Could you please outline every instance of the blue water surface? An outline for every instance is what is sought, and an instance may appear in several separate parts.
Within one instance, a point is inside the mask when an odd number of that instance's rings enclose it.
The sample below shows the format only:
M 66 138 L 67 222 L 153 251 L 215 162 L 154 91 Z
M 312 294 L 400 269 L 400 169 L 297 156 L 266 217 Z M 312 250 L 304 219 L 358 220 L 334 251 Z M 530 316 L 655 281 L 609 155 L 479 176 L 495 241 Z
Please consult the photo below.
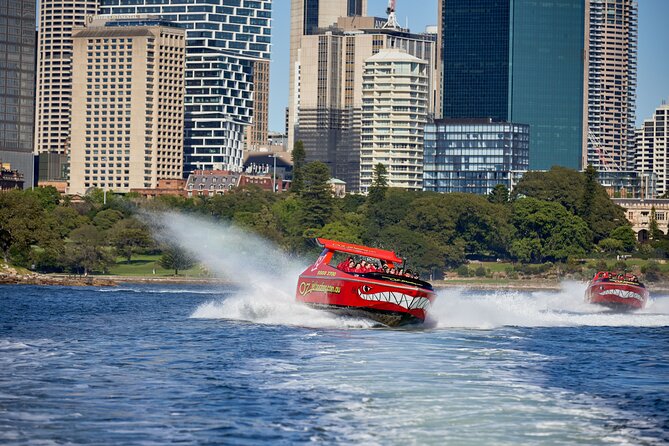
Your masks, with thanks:
M 418 329 L 400 330 L 355 327 L 345 320 L 340 326 L 304 320 L 267 324 L 223 312 L 211 317 L 197 317 L 205 306 L 240 298 L 234 288 L 187 285 L 131 285 L 110 289 L 22 286 L 0 286 L 0 444 L 302 444 L 432 444 L 436 445 L 523 444 L 666 444 L 669 440 L 669 326 L 652 314 L 625 316 L 624 324 L 600 324 L 605 315 L 540 309 L 537 318 L 560 321 L 556 325 L 527 323 L 532 316 L 523 310 L 523 321 L 480 329 L 435 324 Z M 453 303 L 495 306 L 500 299 L 514 304 L 508 308 L 524 308 L 551 295 L 468 295 L 453 297 Z M 266 303 L 251 314 L 279 311 Z

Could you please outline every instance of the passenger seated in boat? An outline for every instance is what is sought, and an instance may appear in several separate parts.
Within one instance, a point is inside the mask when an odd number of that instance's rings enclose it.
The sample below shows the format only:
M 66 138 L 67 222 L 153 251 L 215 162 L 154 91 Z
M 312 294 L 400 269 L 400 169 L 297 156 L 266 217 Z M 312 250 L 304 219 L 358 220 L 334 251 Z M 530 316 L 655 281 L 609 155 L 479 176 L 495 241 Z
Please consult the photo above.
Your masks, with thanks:
M 341 262 L 337 265 L 337 269 L 347 272 L 349 268 L 351 263 L 353 263 L 353 261 L 351 257 L 348 257 L 348 258 Z

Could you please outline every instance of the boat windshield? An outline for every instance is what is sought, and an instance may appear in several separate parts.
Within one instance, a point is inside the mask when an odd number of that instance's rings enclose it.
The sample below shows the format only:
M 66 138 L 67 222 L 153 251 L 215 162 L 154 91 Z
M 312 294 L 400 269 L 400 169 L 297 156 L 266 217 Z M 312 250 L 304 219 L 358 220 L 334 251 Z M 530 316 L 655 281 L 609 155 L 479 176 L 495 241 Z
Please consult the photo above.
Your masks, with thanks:
M 610 281 L 614 282 L 627 283 L 636 285 L 643 286 L 639 279 L 636 275 L 632 274 L 612 272 L 608 271 L 601 271 L 596 273 L 592 280 L 597 281 L 601 281 L 606 282 Z
M 380 260 L 375 258 L 352 256 L 341 256 L 339 252 L 332 256 L 329 265 L 347 273 L 359 275 L 376 274 L 380 274 L 384 276 L 401 277 L 419 281 L 420 278 L 418 273 L 409 269 L 404 270 L 401 266 L 389 261 Z

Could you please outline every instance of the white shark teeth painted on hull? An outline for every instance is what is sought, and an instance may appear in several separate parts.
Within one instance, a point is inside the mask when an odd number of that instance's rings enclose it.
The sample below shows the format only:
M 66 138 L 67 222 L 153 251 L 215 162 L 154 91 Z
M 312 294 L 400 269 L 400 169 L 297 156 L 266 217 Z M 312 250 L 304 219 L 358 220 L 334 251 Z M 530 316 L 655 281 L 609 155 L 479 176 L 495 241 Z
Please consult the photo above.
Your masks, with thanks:
M 643 297 L 637 293 L 632 291 L 619 289 L 608 289 L 600 292 L 600 295 L 604 296 L 609 295 L 614 295 L 623 298 L 627 299 L 632 298 L 643 302 Z
M 366 294 L 361 290 L 359 288 L 358 293 L 362 299 L 370 301 L 379 301 L 392 303 L 400 306 L 406 309 L 427 309 L 430 305 L 429 299 L 424 297 L 416 297 L 397 292 L 383 292 Z

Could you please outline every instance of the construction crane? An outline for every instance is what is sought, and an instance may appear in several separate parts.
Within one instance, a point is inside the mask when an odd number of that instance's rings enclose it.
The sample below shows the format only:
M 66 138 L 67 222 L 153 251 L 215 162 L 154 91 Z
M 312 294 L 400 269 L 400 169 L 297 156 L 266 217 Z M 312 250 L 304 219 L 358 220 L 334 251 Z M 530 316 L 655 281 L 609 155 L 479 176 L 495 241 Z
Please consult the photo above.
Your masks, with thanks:
M 605 171 L 618 170 L 621 168 L 620 163 L 615 161 L 614 154 L 609 151 L 605 149 L 598 136 L 590 129 L 588 129 L 588 140 L 595 151 L 599 160 L 600 164 L 600 169 Z
M 388 16 L 387 22 L 383 26 L 382 28 L 400 29 L 400 26 L 397 20 L 396 13 L 395 15 L 396 0 L 388 0 L 388 6 L 386 12 Z

